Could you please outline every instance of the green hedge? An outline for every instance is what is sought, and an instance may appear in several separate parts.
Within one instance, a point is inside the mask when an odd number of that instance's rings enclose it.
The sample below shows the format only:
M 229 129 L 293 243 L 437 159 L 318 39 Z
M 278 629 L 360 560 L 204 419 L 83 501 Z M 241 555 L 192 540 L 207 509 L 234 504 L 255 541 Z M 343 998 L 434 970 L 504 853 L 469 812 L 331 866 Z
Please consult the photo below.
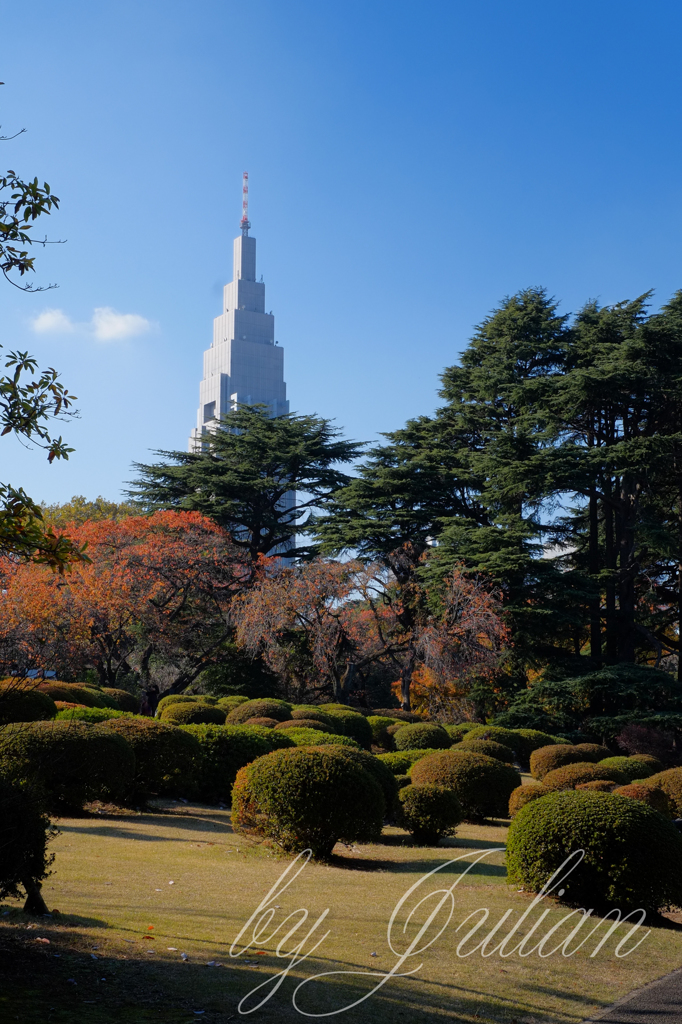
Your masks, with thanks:
M 432 754 L 418 761 L 411 770 L 412 782 L 417 785 L 432 784 L 445 786 L 456 793 L 466 817 L 471 818 L 506 816 L 511 793 L 522 782 L 519 773 L 512 767 L 487 756 L 463 751 L 448 750 Z
M 682 767 L 677 767 L 657 773 L 645 779 L 643 784 L 647 786 L 657 787 L 661 789 L 669 799 L 673 814 L 677 817 L 682 817 Z
M 462 809 L 455 793 L 451 790 L 442 786 L 428 784 L 422 786 L 408 785 L 401 788 L 399 792 L 400 813 L 399 818 L 400 825 L 412 834 L 416 842 L 426 845 L 436 845 L 441 837 L 455 834 L 456 826 L 462 821 Z
M 427 748 L 423 749 L 418 748 L 414 749 L 397 752 L 388 752 L 384 754 L 377 755 L 377 759 L 387 765 L 394 775 L 400 775 L 409 773 L 412 767 L 417 761 L 430 754 L 440 752 L 435 748 Z
M 99 728 L 121 735 L 133 748 L 136 764 L 134 777 L 126 792 L 127 802 L 140 803 L 155 795 L 184 796 L 193 794 L 195 787 L 195 780 L 200 758 L 200 748 L 197 739 L 183 729 L 151 718 L 135 717 L 121 717 L 109 721 Z
M 206 724 L 221 725 L 225 724 L 226 714 L 225 709 L 200 702 L 194 703 L 175 703 L 163 708 L 159 717 L 162 722 L 173 725 Z
M 574 789 L 576 785 L 593 781 L 609 781 L 623 786 L 629 781 L 626 775 L 615 767 L 587 762 L 577 762 L 565 765 L 546 774 L 543 778 L 542 783 L 545 788 L 552 790 Z
M 273 718 L 279 721 L 289 720 L 291 716 L 292 705 L 285 701 L 272 698 L 264 698 L 245 701 L 239 704 L 230 711 L 227 717 L 228 724 L 242 724 L 252 717 L 264 717 Z
M 632 782 L 638 779 L 646 778 L 654 774 L 654 768 L 650 765 L 640 759 L 620 756 L 612 756 L 599 761 L 599 765 L 606 768 L 614 768 L 620 772 L 620 775 L 625 777 L 626 782 Z
M 123 711 L 137 714 L 140 710 L 140 700 L 127 691 L 117 688 L 102 687 L 102 692 L 115 700 L 118 707 Z
M 307 719 L 299 718 L 281 722 L 278 722 L 274 728 L 286 731 L 290 729 L 305 729 L 322 732 L 334 731 L 333 729 L 329 730 L 322 722 L 314 719 Z
M 337 727 L 341 733 L 354 739 L 364 748 L 370 750 L 372 741 L 372 730 L 366 718 L 361 714 L 356 712 L 344 705 L 336 704 L 326 704 L 322 706 L 323 712 L 332 716 L 334 721 L 338 723 Z
M 57 712 L 57 708 L 53 699 L 47 694 L 36 689 L 17 684 L 0 685 L 0 725 L 21 722 L 30 722 L 42 720 L 48 720 L 54 717 Z
M 297 705 L 292 708 L 291 715 L 292 719 L 300 719 L 308 721 L 313 720 L 325 726 L 325 731 L 329 733 L 340 731 L 338 720 L 334 718 L 334 716 L 327 713 L 318 706 L 314 705 Z
M 350 737 L 342 735 L 322 732 L 314 729 L 296 728 L 283 730 L 272 730 L 274 735 L 283 736 L 290 740 L 292 744 L 297 746 L 322 745 L 337 745 L 361 750 L 359 742 Z
M 79 684 L 74 684 L 59 682 L 41 684 L 38 692 L 46 694 L 54 701 L 59 701 L 82 704 L 88 707 L 104 707 L 111 706 L 111 699 L 103 693 Z
M 0 729 L 0 773 L 8 778 L 33 787 L 40 795 L 49 811 L 59 814 L 80 810 L 86 801 L 98 799 L 106 801 L 123 799 L 135 773 L 135 758 L 132 747 L 122 738 L 109 732 L 109 724 L 97 726 L 75 721 L 44 721 L 27 724 L 9 725 Z
M 163 710 L 173 705 L 180 704 L 195 704 L 199 699 L 197 696 L 184 694 L 168 694 L 160 699 L 157 706 L 157 717 L 163 712 Z
M 386 814 L 391 815 L 397 810 L 397 804 L 398 788 L 395 777 L 389 768 L 375 756 L 368 752 L 357 747 L 351 747 L 334 744 L 329 746 L 337 755 L 351 759 L 354 763 L 358 764 L 371 775 L 381 788 L 385 803 Z
M 586 851 L 584 860 L 561 884 L 566 902 L 602 910 L 616 907 L 624 911 L 640 907 L 651 913 L 682 905 L 682 838 L 673 825 L 656 811 L 639 801 L 608 794 L 583 791 L 564 791 L 550 794 L 523 807 L 511 822 L 507 844 L 508 882 L 538 892 L 571 853 L 582 848 Z
M 376 745 L 391 751 L 394 745 L 392 736 L 386 731 L 390 726 L 396 724 L 396 719 L 390 717 L 377 715 L 372 715 L 367 717 L 367 721 L 372 731 L 372 742 Z
M 592 759 L 585 756 L 585 752 L 574 745 L 566 744 L 553 744 L 536 749 L 530 756 L 530 773 L 536 780 L 542 780 L 549 772 L 568 764 L 588 761 Z
M 130 714 L 127 712 L 106 708 L 74 707 L 76 708 L 66 708 L 59 710 L 55 716 L 56 720 L 65 721 L 81 721 L 92 724 L 98 724 L 119 717 L 123 717 Z
M 404 724 L 393 736 L 397 751 L 412 749 L 445 749 L 450 747 L 452 743 L 451 738 L 442 726 L 429 723 Z
M 443 727 L 450 737 L 453 744 L 460 743 L 469 732 L 476 728 L 476 723 L 462 723 L 460 724 L 444 724 Z
M 197 740 L 200 750 L 200 755 L 195 774 L 196 792 L 199 798 L 211 803 L 223 801 L 229 803 L 232 787 L 239 769 L 259 757 L 271 752 L 273 748 L 268 738 L 246 727 L 209 724 L 191 724 L 180 727 Z
M 349 758 L 340 756 L 333 750 L 297 748 L 276 751 L 258 759 L 239 771 L 233 791 L 232 823 L 235 830 L 269 839 L 288 851 L 295 852 L 310 848 L 316 858 L 329 858 L 336 842 L 370 841 L 379 838 L 386 807 L 381 788 L 366 770 Z
M 248 697 L 239 695 L 231 695 L 219 698 L 217 702 L 218 706 L 231 710 L 243 703 L 246 703 L 249 699 Z
M 515 752 L 509 747 L 504 744 L 493 740 L 471 739 L 466 736 L 464 740 L 455 749 L 470 750 L 475 753 L 484 754 L 506 763 L 513 764 L 515 759 Z

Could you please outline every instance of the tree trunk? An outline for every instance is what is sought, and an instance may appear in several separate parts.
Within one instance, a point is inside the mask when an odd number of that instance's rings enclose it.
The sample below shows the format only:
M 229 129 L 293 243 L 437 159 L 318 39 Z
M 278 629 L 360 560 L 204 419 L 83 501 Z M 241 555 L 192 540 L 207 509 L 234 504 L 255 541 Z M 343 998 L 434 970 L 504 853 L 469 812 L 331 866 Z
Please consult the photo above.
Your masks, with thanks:
M 345 670 L 341 678 L 338 683 L 337 692 L 337 698 L 340 703 L 348 704 L 349 693 L 353 690 L 357 667 L 355 662 L 348 662 Z
M 41 883 L 31 878 L 26 878 L 21 880 L 27 896 L 23 909 L 24 913 L 39 915 L 44 915 L 49 913 L 41 892 Z
M 410 691 L 411 683 L 416 657 L 415 652 L 411 646 L 401 669 L 401 706 L 403 710 L 411 711 L 410 696 Z
M 590 491 L 589 502 L 589 570 L 597 594 L 589 601 L 590 627 L 590 655 L 596 669 L 601 663 L 601 634 L 600 611 L 600 590 L 597 581 L 597 577 L 599 570 L 599 540 L 598 501 L 596 488 L 592 487 Z
M 607 502 L 605 506 L 605 557 L 606 567 L 609 571 L 608 581 L 606 585 L 606 655 L 609 663 L 614 663 L 617 659 L 618 644 L 616 614 L 615 554 L 614 535 L 614 513 L 611 503 Z

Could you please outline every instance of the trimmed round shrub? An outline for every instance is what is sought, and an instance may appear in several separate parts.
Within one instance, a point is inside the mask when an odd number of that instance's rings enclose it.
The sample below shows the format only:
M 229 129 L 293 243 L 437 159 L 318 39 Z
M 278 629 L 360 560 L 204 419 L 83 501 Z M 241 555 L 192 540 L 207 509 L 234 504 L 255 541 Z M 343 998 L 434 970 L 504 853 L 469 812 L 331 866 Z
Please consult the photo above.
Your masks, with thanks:
M 457 744 L 457 749 L 470 750 L 476 753 L 484 754 L 506 763 L 513 763 L 515 759 L 515 755 L 514 751 L 504 744 L 491 740 L 484 740 L 470 739 L 466 736 L 462 743 Z
M 400 721 L 393 723 L 386 727 L 386 732 L 392 743 L 393 743 L 393 738 L 398 730 L 404 727 L 407 723 Z
M 442 786 L 431 784 L 420 786 L 408 785 L 399 789 L 399 804 L 400 808 L 399 821 L 400 825 L 411 833 L 416 842 L 425 845 L 436 845 L 442 836 L 455 834 L 456 826 L 462 821 L 462 809 L 455 793 L 451 790 Z
M 598 780 L 603 780 L 622 785 L 629 781 L 627 777 L 615 767 L 587 762 L 576 762 L 559 768 L 547 773 L 542 781 L 546 789 L 553 790 L 573 789 L 577 784 Z
M 220 697 L 217 702 L 218 706 L 231 710 L 236 707 L 248 701 L 248 697 L 241 695 L 228 695 L 230 696 Z
M 671 822 L 641 801 L 621 798 L 612 794 L 581 791 L 555 792 L 522 808 L 510 824 L 507 846 L 508 882 L 538 893 L 571 853 L 580 849 L 586 850 L 584 860 L 561 882 L 566 902 L 598 909 L 623 909 L 640 908 L 653 913 L 682 904 L 682 837 Z
M 339 731 L 338 723 L 333 716 L 326 713 L 317 706 L 307 705 L 298 705 L 293 708 L 291 712 L 291 717 L 295 720 L 299 719 L 308 721 L 312 720 L 320 723 L 325 726 L 327 732 L 334 732 Z
M 278 722 L 274 728 L 278 730 L 299 729 L 311 729 L 317 731 L 324 732 L 328 731 L 324 724 L 314 719 L 304 719 L 301 718 Z
M 54 701 L 49 695 L 34 688 L 18 685 L 0 685 L 0 725 L 18 722 L 29 722 L 52 719 L 57 713 L 57 707 Z
M 682 767 L 676 767 L 655 774 L 644 780 L 643 785 L 656 787 L 662 790 L 669 799 L 673 814 L 677 817 L 682 817 Z
M 397 807 L 396 803 L 398 792 L 395 777 L 388 767 L 375 756 L 368 752 L 357 747 L 352 748 L 342 745 L 332 744 L 335 754 L 349 758 L 362 767 L 371 775 L 381 788 L 386 808 L 386 813 L 391 814 Z
M 576 749 L 582 752 L 583 756 L 582 760 L 596 763 L 612 756 L 612 752 L 609 748 L 599 744 L 586 742 L 576 744 Z
M 124 711 L 136 714 L 140 712 L 140 700 L 127 691 L 117 688 L 103 687 L 102 689 L 105 694 L 111 697 L 116 701 L 119 708 Z
M 136 762 L 135 775 L 127 791 L 126 800 L 134 802 L 143 802 L 151 796 L 156 794 L 176 796 L 192 795 L 195 783 L 195 775 L 200 759 L 200 747 L 195 737 L 179 727 L 151 718 L 130 716 L 112 719 L 100 727 L 104 731 L 112 731 L 127 740 L 133 748 Z
M 59 700 L 74 703 L 82 704 L 89 707 L 104 707 L 108 706 L 105 694 L 78 684 L 58 682 L 41 683 L 38 692 L 46 694 L 55 701 Z
M 290 704 L 282 700 L 271 698 L 264 698 L 245 701 L 232 708 L 227 717 L 228 724 L 242 724 L 252 717 L 264 717 L 273 718 L 280 722 L 290 719 L 292 708 Z
M 273 728 L 258 725 L 246 723 L 238 728 L 249 730 L 265 738 L 269 745 L 270 750 L 289 748 L 296 746 L 295 742 L 288 734 L 281 732 L 275 732 Z
M 197 796 L 210 803 L 229 802 L 232 789 L 238 770 L 263 755 L 270 753 L 273 749 L 267 737 L 245 727 L 225 725 L 221 726 L 213 724 L 190 724 L 180 727 L 195 738 L 199 745 L 200 755 L 195 775 Z
M 653 808 L 669 819 L 671 816 L 671 805 L 669 799 L 662 789 L 657 787 L 633 783 L 618 787 L 612 791 L 616 795 L 633 799 L 639 800 Z
M 377 759 L 385 763 L 395 775 L 399 775 L 409 773 L 413 764 L 424 757 L 439 751 L 434 748 L 415 749 L 397 752 L 390 752 L 383 754 L 377 755 Z
M 453 744 L 460 743 L 463 739 L 472 729 L 476 728 L 476 723 L 463 723 L 459 724 L 444 724 L 443 727 L 450 737 Z
M 0 821 L 2 825 L 2 855 L 0 859 L 0 900 L 20 897 L 23 888 L 28 897 L 25 910 L 31 913 L 31 896 L 35 889 L 39 891 L 41 882 L 48 874 L 48 868 L 54 857 L 47 855 L 47 842 L 54 833 L 49 819 L 45 814 L 36 796 L 30 789 L 12 783 L 6 779 L 0 778 Z
M 550 791 L 543 786 L 539 785 L 520 785 L 513 790 L 509 798 L 508 807 L 508 817 L 513 818 L 524 805 L 532 800 L 537 799 L 548 794 Z
M 377 716 L 388 717 L 408 723 L 416 723 L 424 720 L 422 716 L 405 710 L 401 708 L 392 709 L 386 708 L 378 708 L 371 711 L 371 716 Z
M 85 802 L 96 799 L 115 800 L 123 797 L 134 776 L 135 758 L 131 746 L 122 738 L 109 732 L 107 726 L 97 726 L 75 721 L 43 721 L 5 726 L 0 730 L 0 773 L 10 779 L 31 786 L 40 796 L 49 811 L 59 814 L 80 810 Z
M 225 710 L 200 702 L 193 703 L 175 703 L 165 707 L 159 716 L 161 721 L 173 725 L 204 724 L 224 725 L 226 717 Z
M 530 773 L 536 780 L 542 780 L 549 772 L 568 764 L 588 761 L 583 752 L 575 746 L 566 744 L 553 744 L 536 749 L 530 756 Z
M 397 751 L 411 749 L 444 749 L 451 746 L 452 740 L 446 731 L 439 725 L 424 722 L 404 725 L 395 733 L 393 737 Z
M 506 746 L 510 749 L 520 758 L 523 752 L 518 748 L 523 744 L 520 736 L 516 731 L 498 726 L 490 725 L 477 724 L 467 732 L 464 742 L 468 742 L 474 740 L 478 741 L 483 740 L 496 742 Z
M 82 706 L 76 706 L 71 708 L 60 708 L 55 717 L 58 720 L 64 720 L 68 721 L 72 720 L 81 721 L 93 724 L 97 724 L 117 717 L 121 717 L 128 713 L 122 711 L 109 708 L 90 708 Z
M 166 708 L 176 704 L 191 704 L 196 703 L 199 699 L 197 696 L 184 694 L 170 694 L 160 699 L 157 706 L 157 716 L 161 715 L 162 711 Z
M 281 750 L 265 755 L 239 771 L 233 791 L 232 823 L 236 831 L 271 839 L 286 851 L 297 852 L 310 848 L 316 858 L 329 858 L 336 842 L 370 841 L 379 838 L 386 808 L 381 788 L 368 772 L 351 758 L 340 756 L 333 750 L 298 748 L 291 750 Z
M 87 685 L 83 688 L 101 703 L 96 706 L 102 706 L 110 708 L 114 710 L 121 710 L 118 701 L 101 687 L 92 685 Z
M 392 737 L 387 731 L 389 726 L 402 723 L 396 723 L 396 719 L 385 716 L 375 715 L 367 716 L 367 721 L 371 728 L 372 732 L 372 742 L 378 746 L 382 747 L 389 750 L 393 748 L 393 741 Z
M 611 756 L 598 762 L 599 765 L 605 767 L 614 767 L 624 776 L 628 782 L 649 777 L 654 774 L 654 769 L 649 765 L 642 761 L 627 757 L 617 756 Z
M 434 784 L 444 786 L 455 791 L 467 819 L 496 816 L 506 816 L 510 796 L 513 790 L 521 784 L 521 777 L 513 767 L 489 757 L 471 752 L 447 750 L 431 754 L 417 761 L 410 773 L 414 785 Z
M 576 790 L 586 790 L 596 792 L 612 792 L 614 789 L 615 783 L 610 780 L 593 779 L 593 780 L 582 783 L 578 783 L 575 787 Z
M 247 720 L 244 724 L 247 725 L 259 725 L 267 728 L 272 729 L 279 724 L 276 719 L 265 717 L 254 717 Z
M 335 745 L 347 747 L 354 749 L 361 749 L 360 744 L 350 737 L 337 734 L 321 732 L 315 729 L 301 728 L 282 730 L 273 730 L 273 735 L 289 737 L 292 744 L 298 746 L 321 745 Z
M 521 728 L 520 729 L 510 730 L 518 737 L 517 746 L 513 747 L 517 752 L 524 763 L 528 763 L 531 755 L 535 750 L 545 746 L 554 744 L 558 741 L 552 736 L 540 730 Z
M 364 748 L 370 750 L 372 741 L 372 730 L 366 718 L 361 714 L 344 705 L 334 704 L 325 704 L 321 707 L 324 713 L 331 715 L 339 732 L 354 739 Z
M 634 762 L 639 762 L 651 769 L 651 773 L 659 773 L 666 769 L 665 768 L 664 764 L 656 757 L 646 754 L 632 754 L 629 759 Z M 643 779 L 648 776 L 642 775 Z

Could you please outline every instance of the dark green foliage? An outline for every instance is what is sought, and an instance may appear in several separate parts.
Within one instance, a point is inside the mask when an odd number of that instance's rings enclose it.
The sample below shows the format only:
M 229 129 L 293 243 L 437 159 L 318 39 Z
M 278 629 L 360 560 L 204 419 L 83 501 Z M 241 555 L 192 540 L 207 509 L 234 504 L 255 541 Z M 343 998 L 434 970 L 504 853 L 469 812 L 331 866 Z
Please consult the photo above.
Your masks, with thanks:
M 323 745 L 337 745 L 357 749 L 361 749 L 357 741 L 351 737 L 338 734 L 321 732 L 315 728 L 296 728 L 272 730 L 274 737 L 283 736 L 296 746 Z
M 455 793 L 451 790 L 439 785 L 426 784 L 421 786 L 409 785 L 401 788 L 399 792 L 400 812 L 399 823 L 412 834 L 416 842 L 427 845 L 436 845 L 442 836 L 454 834 L 456 827 L 462 819 L 462 809 Z
M 363 750 L 342 745 L 333 745 L 332 748 L 337 755 L 348 758 L 368 772 L 381 788 L 385 803 L 386 813 L 390 815 L 397 807 L 396 803 L 398 792 L 398 788 L 395 777 L 390 768 L 373 755 Z
M 543 785 L 546 789 L 553 790 L 574 789 L 576 785 L 592 781 L 602 780 L 624 785 L 628 780 L 626 775 L 613 766 L 607 766 L 590 762 L 578 762 L 565 765 L 547 773 L 542 780 Z
M 96 726 L 74 721 L 44 721 L 27 724 L 7 725 L 0 730 L 0 774 L 31 786 L 43 799 L 48 810 L 54 813 L 77 811 L 89 800 L 121 800 L 132 781 L 135 771 L 135 757 L 132 747 L 121 736 L 109 733 L 109 725 Z
M 632 782 L 638 779 L 644 779 L 654 774 L 654 768 L 643 761 L 636 758 L 632 758 L 616 756 L 612 756 L 598 761 L 599 766 L 606 768 L 612 767 L 618 770 L 622 776 L 625 776 L 627 782 Z
M 248 701 L 250 699 L 245 696 L 235 695 L 223 697 L 218 698 L 218 706 L 226 708 L 232 709 Z
M 0 686 L 0 725 L 16 722 L 28 722 L 51 719 L 57 714 L 57 708 L 53 699 L 48 695 L 33 688 L 9 685 Z
M 271 752 L 273 748 L 267 737 L 260 735 L 255 731 L 239 726 L 203 724 L 182 725 L 183 730 L 196 739 L 200 748 L 200 755 L 196 775 L 197 796 L 201 799 L 213 804 L 222 801 L 229 803 L 231 792 L 238 770 L 258 757 Z
M 508 882 L 538 892 L 569 855 L 579 849 L 585 850 L 585 860 L 556 888 L 564 888 L 566 902 L 600 910 L 618 908 L 624 911 L 640 907 L 652 914 L 682 903 L 682 838 L 673 825 L 656 811 L 637 800 L 630 800 L 610 794 L 581 791 L 556 792 L 528 804 L 515 816 L 510 827 L 507 846 Z
M 368 716 L 367 721 L 372 730 L 372 742 L 376 745 L 389 750 L 393 749 L 394 745 L 393 738 L 388 732 L 388 727 L 396 723 L 396 719 L 385 716 L 374 715 Z
M 119 708 L 124 712 L 139 713 L 140 707 L 140 700 L 127 691 L 117 688 L 102 687 L 104 693 L 115 700 Z
M 648 777 L 643 784 L 647 786 L 656 787 L 660 788 L 666 795 L 670 802 L 673 812 L 676 817 L 682 817 L 682 768 L 680 767 L 666 770 Z
M 240 703 L 229 711 L 227 718 L 228 724 L 241 724 L 253 717 L 266 717 L 284 721 L 290 719 L 292 707 L 287 701 L 271 698 L 264 698 Z
M 450 747 L 452 742 L 451 738 L 443 727 L 435 724 L 427 723 L 404 724 L 393 736 L 397 751 L 423 748 L 436 749 Z
M 82 688 L 85 690 L 100 702 L 103 702 L 96 706 L 103 706 L 115 710 L 121 710 L 119 703 L 113 696 L 105 691 L 102 687 L 91 685 L 86 685 Z
M 364 748 L 370 750 L 372 741 L 372 730 L 366 718 L 362 715 L 341 704 L 324 704 L 321 709 L 326 713 L 332 716 L 338 727 L 340 723 L 342 733 L 354 739 Z
M 461 742 L 466 734 L 467 734 L 476 727 L 476 723 L 462 723 L 457 725 L 447 724 L 443 724 L 443 727 L 450 737 L 453 744 Z
M 199 702 L 193 703 L 176 703 L 166 706 L 158 717 L 162 722 L 174 725 L 205 724 L 224 725 L 226 717 L 226 709 Z
M 584 751 L 579 749 L 575 745 L 565 744 L 554 744 L 536 749 L 530 757 L 530 773 L 535 779 L 542 780 L 547 773 L 568 764 L 581 762 L 589 760 Z
M 47 842 L 56 833 L 32 790 L 0 777 L 0 819 L 2 842 L 0 849 L 0 900 L 19 897 L 23 888 L 30 900 L 31 891 L 40 887 L 40 883 L 48 874 L 48 868 L 53 859 L 47 852 Z
M 315 857 L 328 859 L 337 841 L 372 841 L 380 836 L 386 805 L 380 786 L 364 768 L 350 758 L 340 756 L 333 750 L 299 748 L 272 752 L 239 771 L 233 792 L 232 822 L 234 829 L 273 840 L 286 850 L 296 852 L 310 847 Z
M 315 720 L 325 726 L 327 732 L 332 732 L 341 731 L 339 725 L 338 720 L 332 715 L 326 713 L 320 707 L 312 705 L 297 705 L 292 708 L 291 715 L 292 719 L 304 719 L 307 721 Z
M 65 708 L 57 712 L 55 716 L 56 720 L 65 721 L 75 720 L 93 724 L 97 724 L 115 718 L 131 714 L 130 713 L 108 708 L 75 707 L 73 708 Z
M 327 727 L 318 720 L 312 719 L 299 718 L 289 720 L 291 721 L 278 722 L 275 727 L 277 730 L 300 729 L 310 729 L 322 732 L 328 732 Z
M 522 784 L 514 789 L 510 796 L 508 806 L 508 814 L 510 818 L 514 817 L 522 807 L 532 800 L 538 799 L 543 796 L 547 795 L 550 791 L 543 786 L 539 785 L 524 785 Z
M 487 756 L 464 751 L 447 750 L 437 752 L 419 760 L 413 767 L 410 774 L 414 785 L 434 784 L 445 786 L 455 792 L 467 818 L 506 816 L 511 792 L 522 783 L 519 773 L 511 767 Z
M 527 765 L 534 750 L 545 745 L 552 744 L 553 740 L 550 735 L 534 730 L 518 729 L 509 729 L 496 725 L 476 725 L 466 733 L 466 742 L 472 739 L 488 739 L 502 744 L 513 750 L 521 763 Z
M 355 460 L 362 445 L 339 439 L 339 431 L 321 417 L 292 414 L 271 418 L 267 409 L 257 406 L 243 406 L 222 418 L 219 430 L 208 432 L 199 452 L 159 451 L 154 453 L 166 461 L 153 465 L 134 464 L 140 475 L 129 495 L 146 510 L 173 509 L 199 511 L 229 530 L 236 545 L 243 547 L 253 561 L 308 530 L 306 524 L 301 522 L 301 515 L 315 510 L 336 490 L 349 481 L 337 466 Z M 296 507 L 289 508 L 282 498 L 291 490 L 297 491 Z
M 616 795 L 632 799 L 640 800 L 668 818 L 671 818 L 671 803 L 668 797 L 663 790 L 657 787 L 638 784 L 631 783 L 615 788 L 612 792 Z
M 506 763 L 513 763 L 515 759 L 515 752 L 507 746 L 494 740 L 472 739 L 466 736 L 462 743 L 456 745 L 456 749 L 466 750 L 470 750 L 476 753 L 484 754 Z
M 524 762 L 528 763 L 533 752 L 543 746 L 549 745 L 556 740 L 550 735 L 539 730 L 533 729 L 519 728 L 521 729 L 512 730 L 516 736 L 521 737 L 517 742 L 517 752 Z
M 200 747 L 195 737 L 178 727 L 147 718 L 123 717 L 111 720 L 101 727 L 102 730 L 109 730 L 126 739 L 133 748 L 136 765 L 134 778 L 127 791 L 126 800 L 135 803 L 143 802 L 153 795 L 183 796 L 192 793 L 195 783 L 195 775 L 200 755 Z
M 411 785 L 411 778 L 409 774 L 400 775 L 394 776 L 399 791 L 406 786 Z
M 415 748 L 397 752 L 393 752 L 377 755 L 377 759 L 388 766 L 394 775 L 400 775 L 405 773 L 409 773 L 413 764 L 427 755 L 438 752 L 435 748 Z
M 294 739 L 281 731 L 277 732 L 271 728 L 258 725 L 246 723 L 238 728 L 249 730 L 265 739 L 269 745 L 270 750 L 290 748 L 300 744 L 295 743 Z M 311 736 L 312 732 L 306 734 Z
M 110 706 L 109 698 L 105 699 L 106 695 L 94 689 L 77 684 L 56 682 L 40 684 L 39 692 L 47 694 L 54 701 L 59 701 L 82 704 L 88 707 L 105 707 Z
M 175 704 L 192 704 L 197 703 L 200 699 L 197 695 L 174 694 L 168 694 L 160 699 L 157 706 L 157 715 L 161 714 L 165 708 Z
M 371 714 L 373 716 L 391 717 L 395 720 L 409 723 L 413 723 L 423 721 L 423 717 L 417 714 L 405 710 L 401 708 L 390 709 L 386 708 L 372 709 Z

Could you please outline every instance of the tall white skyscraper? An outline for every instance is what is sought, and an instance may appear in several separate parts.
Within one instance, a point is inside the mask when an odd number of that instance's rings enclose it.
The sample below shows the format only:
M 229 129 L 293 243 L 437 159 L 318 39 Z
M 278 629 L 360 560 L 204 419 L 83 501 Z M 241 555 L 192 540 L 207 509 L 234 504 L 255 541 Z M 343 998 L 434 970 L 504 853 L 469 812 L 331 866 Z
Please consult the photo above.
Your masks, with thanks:
M 200 388 L 200 399 L 196 426 L 192 431 L 189 442 L 189 450 L 194 451 L 203 434 L 216 427 L 219 419 L 239 404 L 264 404 L 272 417 L 290 412 L 283 375 L 283 349 L 274 342 L 274 315 L 265 312 L 265 284 L 256 280 L 256 239 L 250 236 L 247 203 L 248 177 L 244 175 L 245 202 L 240 235 L 234 241 L 233 280 L 223 288 L 223 313 L 214 319 L 213 342 L 204 353 L 204 370 Z

